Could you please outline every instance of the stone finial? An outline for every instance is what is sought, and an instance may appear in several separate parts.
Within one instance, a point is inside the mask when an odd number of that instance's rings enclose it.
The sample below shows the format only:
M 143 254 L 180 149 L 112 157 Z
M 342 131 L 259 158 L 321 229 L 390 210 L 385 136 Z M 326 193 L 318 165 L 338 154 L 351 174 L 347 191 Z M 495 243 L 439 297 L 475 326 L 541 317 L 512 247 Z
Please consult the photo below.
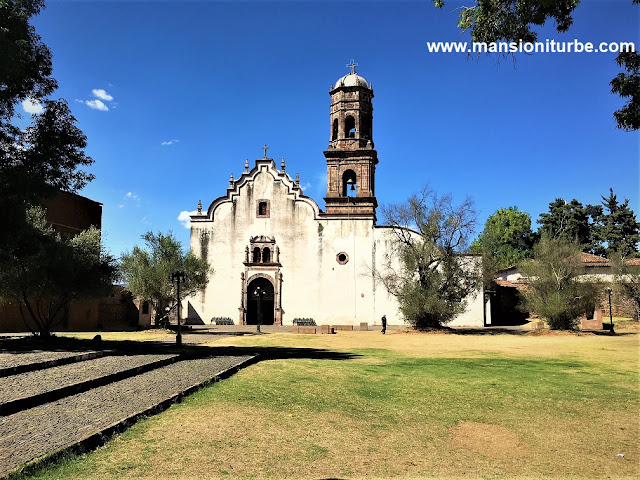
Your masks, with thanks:
M 275 262 L 277 263 L 279 262 L 279 258 L 280 252 L 279 246 L 276 246 L 275 253 Z
M 197 209 L 197 213 L 200 214 L 202 213 L 202 203 L 200 199 L 198 202 Z
M 249 163 L 248 159 L 245 159 L 245 165 L 244 163 L 245 173 L 247 173 L 249 172 Z
M 296 173 L 296 177 L 295 182 L 298 187 L 300 183 L 300 178 L 299 173 Z
M 245 247 L 245 262 L 249 262 L 249 253 L 250 253 L 248 245 L 246 246 Z
M 286 158 L 282 157 L 281 164 L 281 171 L 284 172 L 285 172 L 285 159 Z
M 232 173 L 231 173 L 229 181 L 230 182 L 230 186 L 233 186 L 234 182 L 234 178 Z

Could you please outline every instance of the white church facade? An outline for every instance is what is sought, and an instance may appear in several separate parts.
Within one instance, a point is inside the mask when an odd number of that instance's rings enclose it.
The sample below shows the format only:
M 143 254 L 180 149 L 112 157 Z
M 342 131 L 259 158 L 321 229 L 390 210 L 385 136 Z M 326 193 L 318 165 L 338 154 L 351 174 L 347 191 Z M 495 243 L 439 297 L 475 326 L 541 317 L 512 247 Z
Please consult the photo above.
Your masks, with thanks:
M 304 195 L 297 178 L 293 179 L 287 174 L 284 159 L 278 167 L 264 147 L 264 156 L 250 169 L 247 161 L 242 175 L 235 180 L 232 175 L 226 194 L 214 200 L 205 211 L 199 203 L 197 214 L 191 216 L 191 252 L 208 259 L 214 270 L 206 290 L 189 300 L 189 315 L 199 317 L 206 323 L 213 317 L 229 317 L 237 324 L 257 324 L 292 325 L 295 318 L 313 318 L 317 324 L 358 325 L 362 322 L 379 323 L 382 315 L 386 314 L 389 324 L 404 324 L 404 319 L 398 310 L 397 302 L 375 278 L 375 273 L 383 269 L 393 245 L 390 228 L 376 224 L 375 170 L 378 160 L 373 141 L 373 91 L 369 83 L 354 71 L 353 65 L 352 71 L 338 80 L 331 90 L 331 129 L 329 147 L 324 153 L 327 166 L 327 192 L 324 210 L 311 198 Z M 486 324 L 482 290 L 474 297 L 469 299 L 466 311 L 449 325 L 482 326 Z

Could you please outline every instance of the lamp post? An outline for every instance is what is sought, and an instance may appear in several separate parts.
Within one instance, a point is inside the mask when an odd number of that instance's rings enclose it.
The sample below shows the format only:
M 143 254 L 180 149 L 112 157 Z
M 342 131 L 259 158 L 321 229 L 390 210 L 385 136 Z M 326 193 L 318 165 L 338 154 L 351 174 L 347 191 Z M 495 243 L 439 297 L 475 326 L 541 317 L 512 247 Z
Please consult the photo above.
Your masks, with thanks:
M 611 303 L 612 290 L 611 288 L 607 288 L 609 306 L 610 326 L 610 334 L 614 334 L 614 327 L 612 319 L 612 301 Z
M 257 327 L 256 331 L 261 333 L 261 325 L 262 317 L 261 302 L 264 292 L 262 288 L 258 286 L 256 288 L 253 293 L 253 297 L 257 300 Z
M 188 276 L 182 271 L 176 271 L 169 276 L 169 283 L 177 283 L 177 330 L 176 343 L 178 346 L 182 346 L 181 324 L 180 313 L 181 315 L 180 302 L 180 284 L 188 280 Z

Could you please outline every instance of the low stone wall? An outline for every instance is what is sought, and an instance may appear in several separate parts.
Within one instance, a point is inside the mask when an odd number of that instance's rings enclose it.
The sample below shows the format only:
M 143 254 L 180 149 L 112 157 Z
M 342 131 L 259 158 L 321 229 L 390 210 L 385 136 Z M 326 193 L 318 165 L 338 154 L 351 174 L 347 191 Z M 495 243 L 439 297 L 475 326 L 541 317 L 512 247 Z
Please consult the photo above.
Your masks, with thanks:
M 336 331 L 353 331 L 353 325 L 332 325 L 331 327 Z
M 315 327 L 303 326 L 302 327 L 294 326 L 292 332 L 295 334 L 316 334 L 317 332 L 317 328 Z
M 603 310 L 597 308 L 594 312 L 593 318 L 589 319 L 585 318 L 584 317 L 580 319 L 580 330 L 597 330 L 601 331 L 603 328 Z

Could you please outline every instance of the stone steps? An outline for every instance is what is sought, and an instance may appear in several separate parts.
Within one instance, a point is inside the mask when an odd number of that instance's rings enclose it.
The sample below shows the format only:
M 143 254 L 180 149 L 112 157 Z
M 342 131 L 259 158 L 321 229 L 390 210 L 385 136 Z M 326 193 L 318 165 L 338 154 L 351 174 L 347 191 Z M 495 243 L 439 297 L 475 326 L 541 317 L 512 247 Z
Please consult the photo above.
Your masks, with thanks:
M 0 477 L 4 476 L 26 464 L 33 464 L 45 458 L 53 458 L 65 452 L 85 448 L 92 448 L 103 443 L 111 434 L 125 429 L 141 417 L 164 410 L 174 402 L 204 385 L 229 376 L 239 369 L 254 362 L 257 356 L 218 357 L 183 360 L 79 393 L 0 417 Z
M 0 353 L 0 378 L 32 371 L 44 369 L 97 358 L 102 356 L 104 352 L 98 351 L 70 352 L 44 352 L 4 352 Z
M 161 367 L 178 360 L 178 355 L 165 354 L 161 355 L 110 355 L 99 358 L 42 369 L 0 378 L 0 416 L 6 416 L 22 410 L 53 401 L 100 386 L 104 385 Z

